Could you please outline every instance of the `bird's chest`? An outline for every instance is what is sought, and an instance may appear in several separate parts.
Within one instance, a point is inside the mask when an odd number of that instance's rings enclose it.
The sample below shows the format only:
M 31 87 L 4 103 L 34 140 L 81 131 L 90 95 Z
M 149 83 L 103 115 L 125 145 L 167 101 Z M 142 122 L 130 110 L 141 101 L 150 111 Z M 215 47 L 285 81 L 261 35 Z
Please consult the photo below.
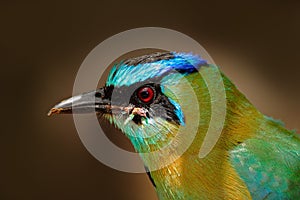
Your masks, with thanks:
M 198 158 L 194 157 L 186 158 L 182 157 L 170 165 L 164 168 L 154 172 L 151 172 L 151 176 L 152 176 L 156 184 L 156 188 L 158 195 L 160 199 L 202 199 L 206 196 L 203 189 L 203 185 L 201 176 L 203 176 L 201 169 L 202 164 L 197 161 Z
M 157 171 L 151 172 L 151 175 L 154 180 L 159 199 L 222 199 L 249 199 L 249 193 L 235 173 L 230 166 L 230 164 L 225 160 L 220 160 L 217 162 L 208 162 L 200 159 L 197 155 L 193 156 L 189 155 L 190 156 L 183 156 L 179 159 L 170 165 Z

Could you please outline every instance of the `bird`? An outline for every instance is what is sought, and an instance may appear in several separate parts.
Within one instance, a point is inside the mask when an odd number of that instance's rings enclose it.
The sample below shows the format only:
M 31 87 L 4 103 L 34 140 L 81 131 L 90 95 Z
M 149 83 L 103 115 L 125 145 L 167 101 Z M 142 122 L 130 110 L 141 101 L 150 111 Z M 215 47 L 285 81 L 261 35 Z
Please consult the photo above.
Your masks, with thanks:
M 217 81 L 214 74 L 221 69 L 217 66 L 209 63 L 199 55 L 185 52 L 164 52 L 157 52 L 126 59 L 115 64 L 111 70 L 103 87 L 71 98 L 60 102 L 49 111 L 49 115 L 69 113 L 87 113 L 96 112 L 99 119 L 107 120 L 124 133 L 131 142 L 136 152 L 140 153 L 146 168 L 150 169 L 161 164 L 163 167 L 147 172 L 157 193 L 158 198 L 162 200 L 193 199 L 298 199 L 300 195 L 300 138 L 296 131 L 286 129 L 281 121 L 274 119 L 263 114 L 246 98 L 223 72 L 219 72 L 224 86 L 226 102 L 226 114 L 223 128 L 217 142 L 209 153 L 204 157 L 199 157 L 199 152 L 209 126 L 212 113 L 211 107 L 213 103 L 207 84 L 203 77 L 212 81 Z M 192 124 L 197 125 L 195 135 L 191 143 L 184 152 L 177 153 L 176 143 L 185 143 L 191 132 L 189 128 Z M 176 144 L 169 147 L 169 156 L 143 156 L 143 154 L 160 150 L 171 143 Z M 183 127 L 183 134 L 177 138 L 178 131 Z M 198 110 L 192 100 L 194 95 Z M 165 166 L 164 163 L 169 160 L 173 160 Z

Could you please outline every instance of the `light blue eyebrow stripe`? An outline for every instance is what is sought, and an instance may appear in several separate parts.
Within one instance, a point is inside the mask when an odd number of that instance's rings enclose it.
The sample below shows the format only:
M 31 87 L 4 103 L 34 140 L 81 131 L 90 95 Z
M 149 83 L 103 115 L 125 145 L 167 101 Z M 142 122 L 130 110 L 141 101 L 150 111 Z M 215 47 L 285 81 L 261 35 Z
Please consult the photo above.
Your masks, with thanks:
M 179 120 L 181 125 L 185 126 L 185 122 L 183 113 L 181 108 L 179 104 L 175 101 L 169 98 L 168 98 L 171 103 L 175 106 L 175 113 L 177 116 Z

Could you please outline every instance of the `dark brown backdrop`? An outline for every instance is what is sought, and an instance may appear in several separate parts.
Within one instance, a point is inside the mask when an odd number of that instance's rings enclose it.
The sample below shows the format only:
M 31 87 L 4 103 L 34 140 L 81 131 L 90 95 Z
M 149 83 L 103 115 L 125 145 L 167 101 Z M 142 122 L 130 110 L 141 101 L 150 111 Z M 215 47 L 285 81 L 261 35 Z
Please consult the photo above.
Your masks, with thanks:
M 146 2 L 86 1 L 79 2 L 69 1 L 39 1 L 35 2 L 21 1 L 0 1 L 1 92 L 1 124 L 0 199 L 152 199 L 156 198 L 154 190 L 145 174 L 129 174 L 113 170 L 103 165 L 92 157 L 81 143 L 74 127 L 71 116 L 56 116 L 49 119 L 46 115 L 48 109 L 59 100 L 71 95 L 74 78 L 81 63 L 87 54 L 99 43 L 114 34 L 132 28 L 147 26 L 157 26 L 175 29 L 193 37 L 203 45 L 222 69 L 263 113 L 285 121 L 288 128 L 299 128 L 300 74 L 299 60 L 300 32 L 300 6 L 299 2 L 290 0 L 284 1 L 275 0 L 249 3 L 245 1 L 239 2 L 222 1 L 218 2 L 198 1 L 191 2 L 157 1 Z

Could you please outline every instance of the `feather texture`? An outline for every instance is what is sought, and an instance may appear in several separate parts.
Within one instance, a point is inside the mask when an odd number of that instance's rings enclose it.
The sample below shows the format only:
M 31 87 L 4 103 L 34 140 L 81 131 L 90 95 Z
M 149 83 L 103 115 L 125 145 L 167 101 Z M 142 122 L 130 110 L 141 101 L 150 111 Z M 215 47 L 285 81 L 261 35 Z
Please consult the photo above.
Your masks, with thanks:
M 208 64 L 199 57 L 188 54 L 173 53 L 172 56 L 168 54 L 166 59 L 159 59 L 152 57 L 128 61 L 113 68 L 107 80 L 107 85 L 122 86 L 127 86 L 154 78 L 159 77 L 162 92 L 175 106 L 177 114 L 184 123 L 178 124 L 170 122 L 158 117 L 149 119 L 144 125 L 140 126 L 133 123 L 124 123 L 125 119 L 121 115 L 113 117 L 113 122 L 125 133 L 141 156 L 145 164 L 150 170 L 169 162 L 170 164 L 160 169 L 149 172 L 156 186 L 157 193 L 160 199 L 286 199 L 294 199 L 300 195 L 300 142 L 298 136 L 284 128 L 278 123 L 260 113 L 232 83 L 226 76 L 222 74 L 226 95 L 226 117 L 221 136 L 211 152 L 204 158 L 199 158 L 199 150 L 202 144 L 210 122 L 212 100 L 207 86 L 200 73 L 193 73 L 198 70 L 204 72 L 211 80 L 215 80 L 215 73 L 219 68 Z M 153 156 L 148 156 L 142 153 L 157 151 L 167 146 L 169 150 L 164 154 Z M 193 137 L 189 134 L 197 129 L 195 137 L 183 154 L 179 146 L 188 142 Z M 195 111 L 195 105 L 199 105 L 199 113 Z M 192 96 L 196 96 L 196 103 L 193 99 Z

